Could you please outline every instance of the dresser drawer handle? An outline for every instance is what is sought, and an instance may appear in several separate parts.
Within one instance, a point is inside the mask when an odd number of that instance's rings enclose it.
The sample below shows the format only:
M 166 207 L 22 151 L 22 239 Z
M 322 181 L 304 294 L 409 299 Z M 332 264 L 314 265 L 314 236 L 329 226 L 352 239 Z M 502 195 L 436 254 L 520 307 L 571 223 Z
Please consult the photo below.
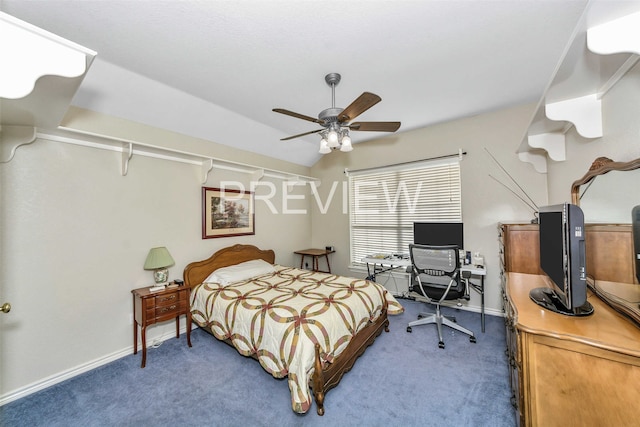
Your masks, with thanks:
M 178 307 L 175 305 L 174 305 L 167 307 L 163 308 L 160 310 L 160 314 L 175 310 Z

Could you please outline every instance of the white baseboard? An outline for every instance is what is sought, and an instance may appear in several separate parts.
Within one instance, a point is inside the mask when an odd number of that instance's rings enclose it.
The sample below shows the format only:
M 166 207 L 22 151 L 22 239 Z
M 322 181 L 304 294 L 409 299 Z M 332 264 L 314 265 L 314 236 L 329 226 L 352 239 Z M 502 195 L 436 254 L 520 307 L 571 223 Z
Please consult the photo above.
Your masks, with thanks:
M 472 305 L 462 305 L 461 307 L 457 307 L 454 302 L 451 304 L 441 304 L 444 306 L 448 306 L 453 308 L 457 308 L 461 310 L 469 311 L 479 313 L 481 313 L 481 307 Z M 485 307 L 485 315 L 488 315 L 500 317 L 504 317 L 504 311 Z
M 128 347 L 69 369 L 43 379 L 0 396 L 0 407 L 6 404 L 40 391 L 61 382 L 109 363 L 133 353 L 133 345 Z M 148 341 L 148 348 L 159 342 L 163 342 L 171 338 L 175 338 L 175 331 L 171 330 L 153 339 L 151 343 Z M 186 325 L 181 327 L 180 334 L 186 333 Z M 192 330 L 197 329 L 197 325 L 193 323 Z
M 478 313 L 482 312 L 481 306 L 469 305 L 462 304 L 461 306 L 457 306 L 455 301 L 446 301 L 441 304 L 443 307 L 447 307 Z M 485 315 L 488 315 L 500 317 L 504 317 L 504 311 L 485 307 Z M 400 301 L 401 305 L 403 303 Z

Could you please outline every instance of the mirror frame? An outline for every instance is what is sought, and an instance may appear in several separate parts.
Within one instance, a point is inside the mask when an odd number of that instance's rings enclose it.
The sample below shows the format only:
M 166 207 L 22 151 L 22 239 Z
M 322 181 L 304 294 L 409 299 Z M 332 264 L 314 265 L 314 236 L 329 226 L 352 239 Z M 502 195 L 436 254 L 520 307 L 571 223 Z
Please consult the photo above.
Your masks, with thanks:
M 581 178 L 573 182 L 571 189 L 571 199 L 573 204 L 578 205 L 580 200 L 579 191 L 580 186 L 589 182 L 596 177 L 607 173 L 611 171 L 628 171 L 640 168 L 640 158 L 626 162 L 616 162 L 606 157 L 597 157 L 594 161 L 586 174 Z
M 637 286 L 640 286 L 636 283 L 622 283 L 599 280 L 594 277 L 590 277 L 587 281 L 589 282 L 589 287 L 597 296 L 608 304 L 615 310 L 627 316 L 640 328 L 640 309 L 635 298 L 639 294 Z M 598 176 L 603 175 L 611 171 L 630 171 L 640 168 L 640 158 L 627 162 L 615 162 L 606 157 L 598 157 L 592 164 L 589 170 L 583 177 L 572 184 L 571 191 L 572 204 L 579 205 L 580 199 L 579 189 L 581 185 L 588 183 Z M 630 299 L 626 295 L 634 296 Z

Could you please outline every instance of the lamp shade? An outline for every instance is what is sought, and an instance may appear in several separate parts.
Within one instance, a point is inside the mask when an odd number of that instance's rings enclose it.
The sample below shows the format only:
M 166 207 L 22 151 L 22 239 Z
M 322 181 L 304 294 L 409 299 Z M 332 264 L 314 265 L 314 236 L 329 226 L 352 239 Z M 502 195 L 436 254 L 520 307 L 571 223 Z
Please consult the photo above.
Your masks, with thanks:
M 331 151 L 331 150 L 328 145 L 326 139 L 322 138 L 324 139 L 321 140 L 319 153 L 324 154 L 330 153 Z
M 352 144 L 351 143 L 351 139 L 347 133 L 342 139 L 342 144 L 340 150 L 340 151 L 345 152 L 349 152 L 353 150 Z
M 328 132 L 327 137 L 327 142 L 329 147 L 331 148 L 335 148 L 339 146 L 338 135 L 338 133 L 333 129 Z
M 146 270 L 151 270 L 163 268 L 171 266 L 175 263 L 172 257 L 166 247 L 157 247 L 150 250 L 143 267 Z

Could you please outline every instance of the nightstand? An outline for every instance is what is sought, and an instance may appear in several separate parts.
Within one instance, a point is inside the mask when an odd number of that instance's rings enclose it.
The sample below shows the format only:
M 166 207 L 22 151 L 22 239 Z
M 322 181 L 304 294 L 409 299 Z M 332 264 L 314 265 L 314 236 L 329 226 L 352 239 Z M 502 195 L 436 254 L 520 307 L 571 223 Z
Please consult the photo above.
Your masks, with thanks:
M 187 344 L 192 347 L 190 336 L 192 320 L 190 310 L 190 287 L 181 286 L 154 292 L 149 291 L 150 287 L 146 287 L 132 290 L 133 298 L 133 314 L 134 322 L 133 326 L 134 338 L 134 354 L 137 354 L 138 330 L 139 325 L 141 329 L 142 355 L 141 368 L 145 368 L 147 351 L 146 342 L 146 330 L 147 326 L 157 323 L 170 320 L 175 319 L 176 323 L 176 336 L 178 339 L 180 335 L 179 328 L 179 317 L 186 314 L 187 324 Z

